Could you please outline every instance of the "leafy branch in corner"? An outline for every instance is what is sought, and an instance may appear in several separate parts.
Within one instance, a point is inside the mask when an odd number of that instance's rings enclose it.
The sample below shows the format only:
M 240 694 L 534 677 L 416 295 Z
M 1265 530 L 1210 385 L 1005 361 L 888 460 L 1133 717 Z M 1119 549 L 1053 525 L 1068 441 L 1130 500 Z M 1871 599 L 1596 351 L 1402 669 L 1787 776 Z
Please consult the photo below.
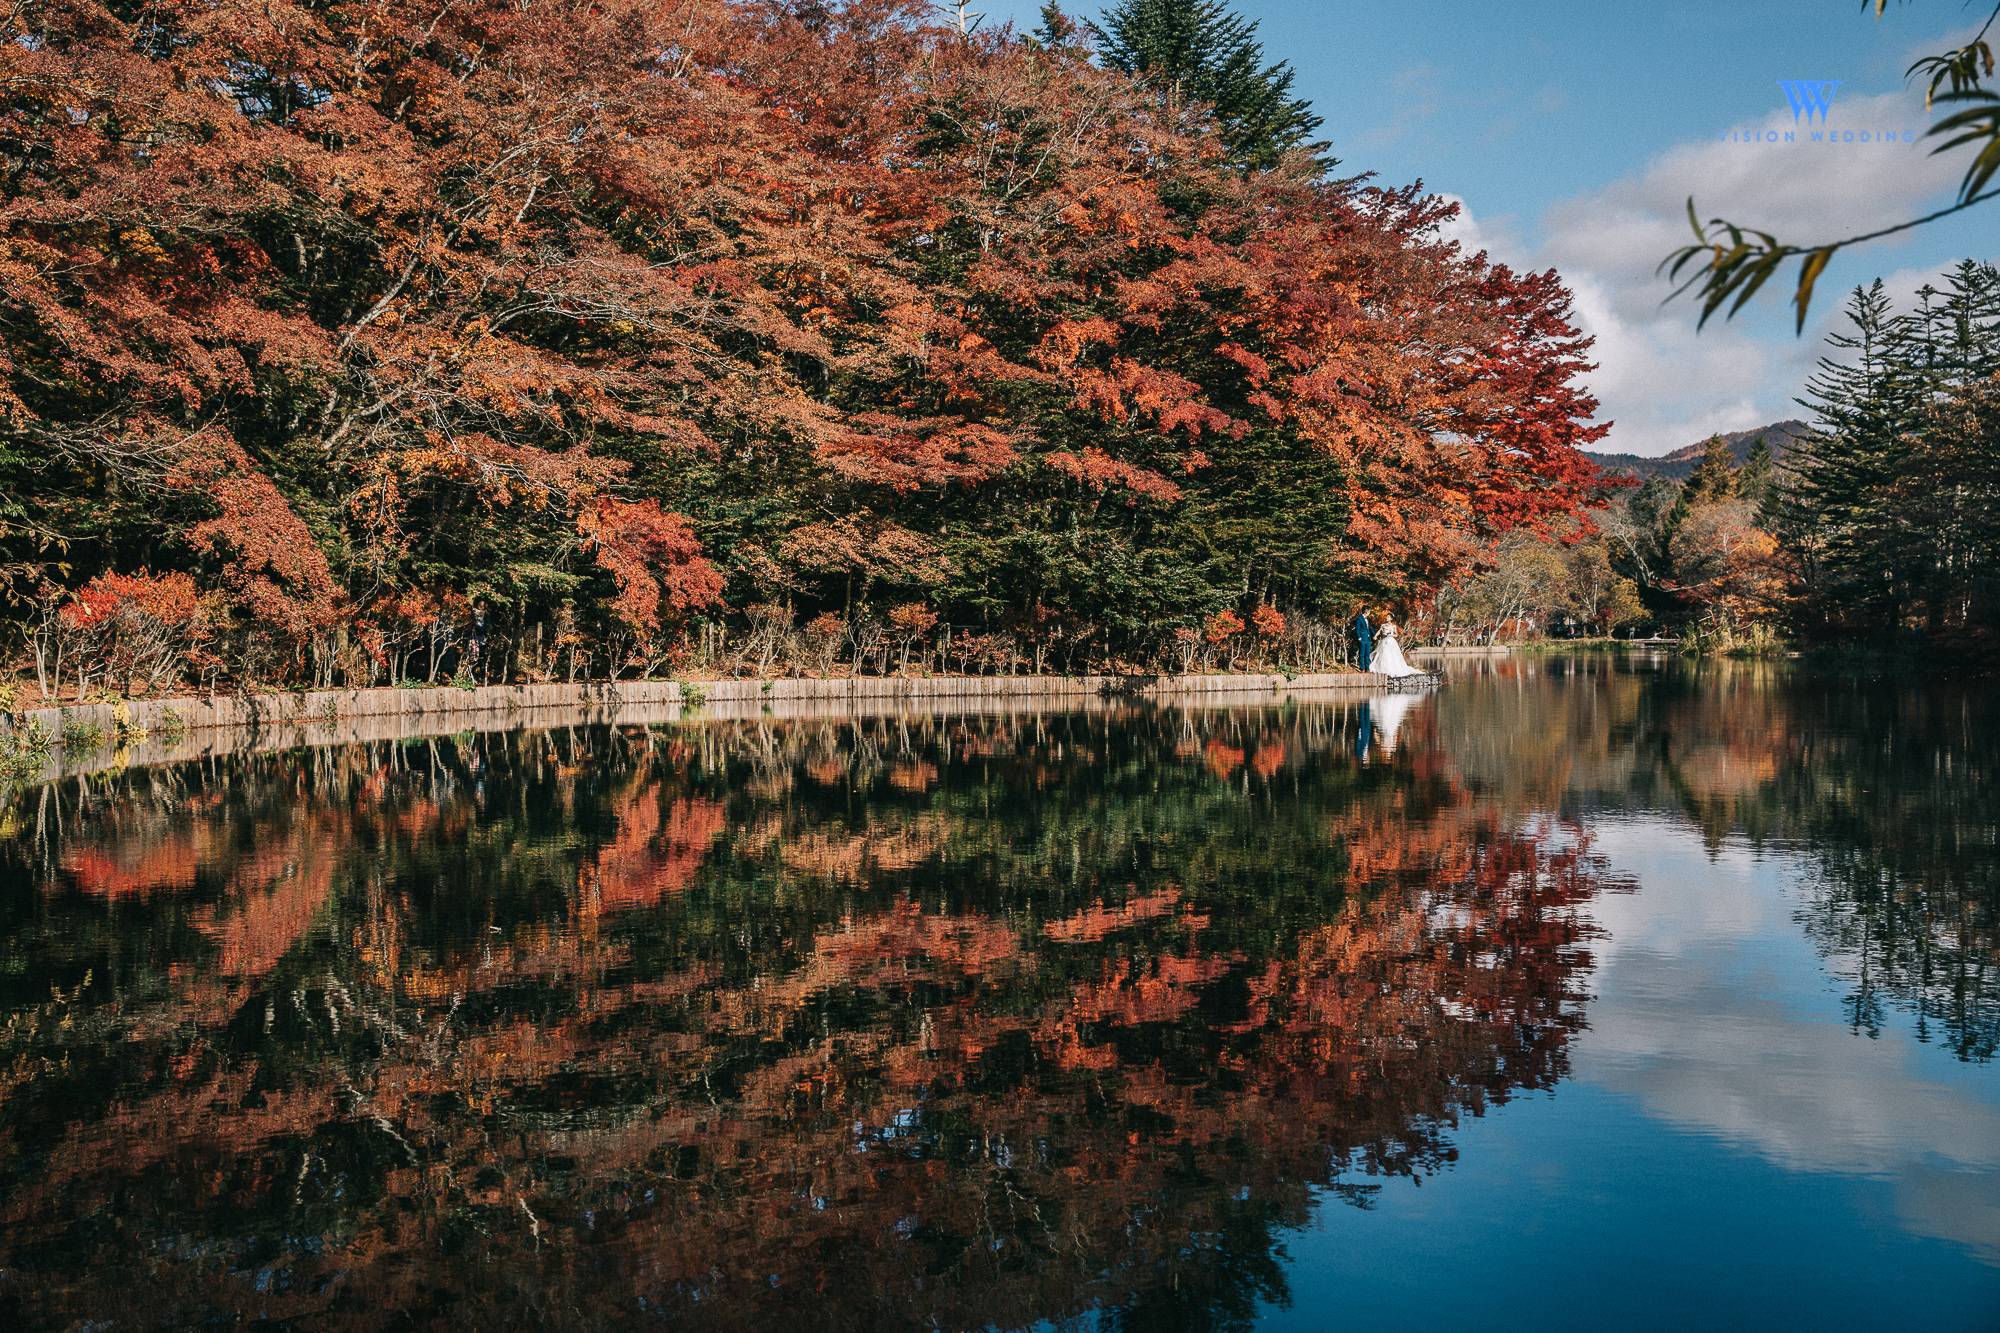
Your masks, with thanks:
M 1961 181 L 1956 201 L 1948 207 L 1896 225 L 1818 245 L 1801 246 L 1784 243 L 1770 233 L 1744 228 L 1719 217 L 1702 224 L 1690 195 L 1687 216 L 1696 241 L 1671 253 L 1658 268 L 1677 284 L 1668 301 L 1694 289 L 1703 303 L 1698 327 L 1727 305 L 1726 319 L 1735 316 L 1790 259 L 1800 261 L 1794 295 L 1795 331 L 1802 332 L 1817 280 L 1838 250 L 1919 227 L 1994 199 L 2000 190 L 1990 187 L 2000 167 L 2000 95 L 1981 83 L 1995 75 L 1995 61 L 1986 35 L 2000 17 L 1998 4 L 1976 36 L 1963 47 L 1915 61 L 1905 76 L 1927 75 L 1926 110 L 1945 103 L 1964 106 L 1932 127 L 1925 137 L 1942 138 L 1932 155 L 1982 143 Z M 1879 19 L 1888 0 L 1871 0 Z

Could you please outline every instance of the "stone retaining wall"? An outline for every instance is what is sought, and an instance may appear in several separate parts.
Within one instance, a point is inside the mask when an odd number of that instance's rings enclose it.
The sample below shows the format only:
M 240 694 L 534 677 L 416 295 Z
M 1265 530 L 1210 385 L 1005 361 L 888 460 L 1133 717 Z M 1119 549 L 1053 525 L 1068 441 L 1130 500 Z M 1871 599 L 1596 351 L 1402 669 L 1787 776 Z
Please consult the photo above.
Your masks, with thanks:
M 1065 709 L 1119 706 L 1139 698 L 1191 707 L 1373 693 L 1386 685 L 1376 672 L 1291 677 L 1268 675 L 857 678 L 699 681 L 597 682 L 573 685 L 318 691 L 215 699 L 181 698 L 38 709 L 0 718 L 0 732 L 39 723 L 56 742 L 46 764 L 27 781 L 46 781 L 126 765 L 173 762 L 231 753 L 490 731 L 598 724 L 645 725 L 684 719 L 853 717 L 910 712 L 956 715 L 1057 706 Z M 64 733 L 78 729 L 96 733 L 92 743 L 65 754 Z
M 235 697 L 158 699 L 37 709 L 14 715 L 14 726 L 35 720 L 58 737 L 68 724 L 102 731 L 185 732 L 225 729 L 265 730 L 333 720 L 378 717 L 437 720 L 482 714 L 535 715 L 536 723 L 606 720 L 602 714 L 635 706 L 680 705 L 688 695 L 711 706 L 735 703 L 833 703 L 867 701 L 886 704 L 927 704 L 934 701 L 995 701 L 1105 695 L 1154 698 L 1253 695 L 1380 688 L 1383 679 L 1372 672 L 1302 676 L 1246 675 L 1031 677 L 875 677 L 761 680 L 598 682 L 570 685 L 519 685 L 455 688 L 333 690 Z
M 447 688 L 332 690 L 234 697 L 135 700 L 124 703 L 125 719 L 118 716 L 121 705 L 100 703 L 31 710 L 15 715 L 16 726 L 35 720 L 59 737 L 66 726 L 82 726 L 104 732 L 197 732 L 215 730 L 265 731 L 333 720 L 388 717 L 439 721 L 478 714 L 512 715 L 550 711 L 586 718 L 599 711 L 635 705 L 678 705 L 681 687 L 672 682 L 622 682 L 575 685 L 495 686 L 470 689 Z

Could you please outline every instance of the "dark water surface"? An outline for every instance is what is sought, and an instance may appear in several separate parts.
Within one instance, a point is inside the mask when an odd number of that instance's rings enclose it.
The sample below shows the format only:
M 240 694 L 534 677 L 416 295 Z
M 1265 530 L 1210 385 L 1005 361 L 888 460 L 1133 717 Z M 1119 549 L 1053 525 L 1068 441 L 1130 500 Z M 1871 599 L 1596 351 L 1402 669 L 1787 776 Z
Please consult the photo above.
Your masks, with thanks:
M 335 747 L 99 775 L 12 794 L 0 816 L 0 1315 L 25 1328 L 169 1328 L 265 1321 L 287 1328 L 1068 1329 L 2000 1329 L 2000 731 L 1985 688 L 1810 676 L 1771 666 L 1541 659 L 1459 676 L 1434 696 L 1319 705 L 696 724 Z

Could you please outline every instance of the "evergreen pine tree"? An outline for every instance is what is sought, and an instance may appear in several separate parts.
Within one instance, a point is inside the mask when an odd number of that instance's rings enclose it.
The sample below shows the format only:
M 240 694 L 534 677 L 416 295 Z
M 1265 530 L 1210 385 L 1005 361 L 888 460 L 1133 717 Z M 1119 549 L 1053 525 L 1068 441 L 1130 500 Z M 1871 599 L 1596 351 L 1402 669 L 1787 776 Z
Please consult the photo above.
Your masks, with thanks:
M 1257 24 L 1231 12 L 1221 0 L 1122 0 L 1091 27 L 1103 64 L 1138 78 L 1175 104 L 1204 103 L 1212 108 L 1219 132 L 1235 163 L 1247 169 L 1270 169 L 1292 150 L 1307 149 L 1318 155 L 1322 171 L 1337 163 L 1323 154 L 1328 145 L 1310 138 L 1323 122 L 1308 102 L 1289 94 L 1296 74 L 1287 61 L 1264 66 L 1262 44 L 1255 39 Z
M 1028 34 L 1027 42 L 1033 47 L 1066 55 L 1080 55 L 1084 50 L 1082 40 L 1085 34 L 1084 27 L 1068 16 L 1051 0 L 1047 0 L 1040 8 L 1040 24 Z
M 2000 375 L 1965 385 L 1937 411 L 1926 432 L 1923 466 L 1925 484 L 1911 496 L 1909 511 L 1914 522 L 1928 527 L 1936 535 L 1932 547 L 1934 568 L 1924 610 L 1929 626 L 1965 641 L 1983 638 L 1978 651 L 1991 654 L 1993 630 L 2000 629 Z
M 1964 627 L 1975 608 L 1992 604 L 1976 593 L 1992 575 L 1996 520 L 1991 468 L 1979 461 L 1986 435 L 1978 399 L 2000 371 L 2000 269 L 1968 260 L 1946 275 L 1943 286 L 1920 289 L 1916 311 L 1894 315 L 1881 283 L 1853 292 L 1847 311 L 1849 330 L 1827 339 L 1847 359 L 1823 358 L 1801 402 L 1818 416 L 1814 433 L 1796 441 L 1764 510 L 1764 520 L 1798 559 L 1807 600 L 1824 626 L 1883 630 L 1917 619 L 1934 629 Z
M 1906 322 L 1912 372 L 1927 393 L 1940 401 L 1966 385 L 1985 380 L 2000 372 L 2000 270 L 1991 264 L 1965 259 L 1947 276 L 1942 290 L 1927 285 L 1918 292 L 1919 310 Z
M 1965 628 L 1976 607 L 1992 603 L 1976 593 L 1992 579 L 1996 503 L 1989 431 L 1964 427 L 1981 414 L 1960 409 L 1990 394 L 1992 381 L 2000 372 L 2000 272 L 1993 265 L 1966 260 L 1947 276 L 1943 290 L 1925 287 L 1902 341 L 1907 374 L 1919 411 L 1894 454 L 1867 532 L 1881 558 L 1900 574 L 1906 600 L 1897 612 L 1908 619 L 1920 616 L 1930 631 Z
M 1760 434 L 1754 442 L 1744 465 L 1737 473 L 1735 483 L 1737 494 L 1753 506 L 1760 516 L 1770 493 L 1775 466 L 1774 454 L 1766 437 Z
M 1679 489 L 1674 503 L 1662 522 L 1658 533 L 1657 566 L 1660 570 L 1670 572 L 1673 568 L 1672 545 L 1674 537 L 1682 525 L 1691 516 L 1692 504 L 1688 487 L 1684 486 Z
M 1718 434 L 1710 437 L 1706 444 L 1703 457 L 1683 492 L 1684 499 L 1690 504 L 1720 501 L 1729 498 L 1735 490 L 1733 456 L 1726 442 Z
M 1651 534 L 1657 533 L 1678 501 L 1681 488 L 1671 479 L 1660 473 L 1651 474 L 1629 500 L 1629 513 L 1634 523 L 1642 530 Z
M 1894 315 L 1880 280 L 1867 289 L 1856 288 L 1847 305 L 1849 332 L 1830 334 L 1827 340 L 1837 351 L 1851 353 L 1851 361 L 1823 357 L 1800 402 L 1817 414 L 1814 432 L 1793 442 L 1788 479 L 1777 504 L 1780 534 L 1798 559 L 1807 595 L 1825 625 L 1834 625 L 1894 594 L 1893 581 L 1875 561 L 1867 535 L 1871 512 L 1885 486 L 1899 438 L 1914 421 L 1917 405 L 1896 353 L 1905 344 L 1903 320 Z

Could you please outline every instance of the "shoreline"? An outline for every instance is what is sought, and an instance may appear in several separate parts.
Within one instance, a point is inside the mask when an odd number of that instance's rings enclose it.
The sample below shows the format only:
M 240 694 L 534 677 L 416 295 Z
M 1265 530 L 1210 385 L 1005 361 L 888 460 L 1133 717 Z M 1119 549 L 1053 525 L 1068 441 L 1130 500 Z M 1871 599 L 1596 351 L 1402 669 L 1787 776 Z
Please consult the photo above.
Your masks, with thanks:
M 997 677 L 949 676 L 625 681 L 574 684 L 315 691 L 218 698 L 164 698 L 39 708 L 0 716 L 0 737 L 10 738 L 37 724 L 51 740 L 44 757 L 33 769 L 13 775 L 13 784 L 30 785 L 112 769 L 277 749 L 584 725 L 645 725 L 683 721 L 867 717 L 916 711 L 945 715 L 1123 706 L 1142 701 L 1195 707 L 1380 694 L 1389 688 L 1388 679 L 1372 671 L 1291 676 L 1273 674 Z

